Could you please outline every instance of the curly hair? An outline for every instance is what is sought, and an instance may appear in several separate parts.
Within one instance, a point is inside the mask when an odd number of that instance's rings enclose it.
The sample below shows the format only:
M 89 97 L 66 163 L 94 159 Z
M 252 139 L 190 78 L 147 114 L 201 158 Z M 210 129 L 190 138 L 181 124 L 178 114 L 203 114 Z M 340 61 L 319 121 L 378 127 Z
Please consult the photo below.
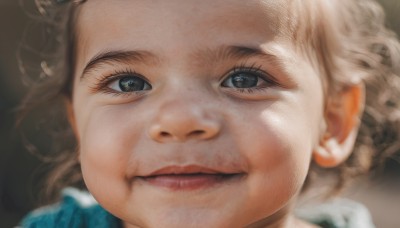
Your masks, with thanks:
M 336 93 L 349 86 L 362 80 L 366 87 L 366 101 L 365 110 L 361 118 L 361 124 L 354 151 L 347 161 L 335 168 L 324 170 L 313 164 L 311 165 L 309 177 L 322 172 L 330 172 L 337 176 L 334 191 L 342 189 L 347 181 L 358 175 L 366 173 L 382 164 L 386 158 L 398 152 L 400 147 L 399 133 L 400 126 L 400 44 L 395 34 L 385 27 L 385 15 L 381 6 L 373 0 L 343 0 L 334 2 L 315 0 L 293 1 L 292 9 L 297 10 L 298 23 L 289 25 L 293 28 L 294 40 L 298 48 L 303 48 L 310 59 L 316 60 L 312 63 L 319 70 L 324 83 L 326 100 L 334 99 Z M 71 98 L 75 52 L 77 37 L 74 28 L 80 5 L 86 1 L 56 0 L 35 0 L 47 39 L 52 39 L 45 44 L 52 44 L 51 48 L 45 48 L 38 52 L 42 61 L 40 65 L 40 70 L 33 75 L 28 73 L 25 60 L 20 62 L 20 67 L 32 88 L 21 106 L 24 113 L 44 105 L 54 105 L 52 110 L 62 110 L 56 114 L 65 122 L 61 130 L 66 132 L 61 140 L 68 143 L 69 151 L 57 148 L 56 158 L 48 159 L 57 168 L 49 175 L 46 194 L 54 198 L 62 187 L 69 185 L 75 185 L 84 186 L 80 172 L 80 168 L 75 147 L 74 137 L 65 117 L 66 111 L 64 105 L 54 106 Z M 21 45 L 20 53 L 32 49 L 28 46 Z M 304 13 L 304 8 L 310 12 Z M 73 139 L 68 141 L 65 137 Z
M 395 33 L 385 27 L 385 15 L 381 6 L 373 0 L 357 0 L 347 1 L 343 0 L 334 2 L 324 1 L 310 1 L 302 2 L 302 7 L 315 8 L 308 14 L 304 14 L 297 26 L 298 46 L 303 47 L 313 61 L 315 68 L 319 70 L 324 83 L 326 100 L 334 100 L 337 93 L 351 85 L 363 81 L 366 88 L 366 99 L 365 110 L 361 118 L 361 124 L 353 153 L 342 165 L 329 170 L 322 170 L 313 164 L 310 176 L 315 172 L 328 171 L 338 177 L 333 192 L 339 192 L 349 180 L 356 176 L 363 174 L 380 167 L 387 158 L 400 151 L 399 133 L 400 125 L 400 45 Z M 302 28 L 300 23 L 304 23 L 308 25 Z

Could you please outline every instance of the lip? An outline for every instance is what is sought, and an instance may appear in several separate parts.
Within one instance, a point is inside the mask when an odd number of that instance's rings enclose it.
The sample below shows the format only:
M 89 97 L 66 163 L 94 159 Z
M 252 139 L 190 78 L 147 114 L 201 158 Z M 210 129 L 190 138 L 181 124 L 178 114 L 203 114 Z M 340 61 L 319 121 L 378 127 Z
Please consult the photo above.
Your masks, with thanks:
M 136 177 L 145 183 L 155 187 L 166 189 L 174 191 L 190 191 L 210 188 L 215 187 L 222 184 L 226 184 L 233 181 L 237 180 L 245 174 L 243 173 L 233 172 L 229 173 L 225 172 L 215 169 L 194 165 L 190 165 L 188 166 L 167 166 L 150 173 L 149 175 Z
M 187 165 L 185 166 L 170 166 L 164 167 L 155 171 L 151 172 L 148 176 L 169 175 L 185 175 L 201 173 L 206 174 L 230 174 L 216 169 L 195 165 Z

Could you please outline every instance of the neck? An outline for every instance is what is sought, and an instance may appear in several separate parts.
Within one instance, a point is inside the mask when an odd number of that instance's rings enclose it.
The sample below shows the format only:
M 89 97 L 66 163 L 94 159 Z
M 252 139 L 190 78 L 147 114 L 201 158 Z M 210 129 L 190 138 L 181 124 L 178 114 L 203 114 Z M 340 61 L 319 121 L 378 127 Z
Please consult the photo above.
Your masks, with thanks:
M 288 218 L 284 221 L 274 221 L 276 222 L 272 223 L 269 221 L 262 220 L 252 224 L 246 228 L 294 228 L 292 227 L 301 228 L 318 228 L 318 226 L 309 223 L 293 217 L 289 217 L 291 218 Z M 124 222 L 123 225 L 124 228 L 140 228 L 140 227 L 133 225 L 128 224 Z
M 285 214 L 283 213 L 279 213 L 270 217 L 263 219 L 251 224 L 245 228 L 294 228 L 292 227 L 301 228 L 318 228 L 319 226 L 314 225 L 307 222 L 294 217 L 295 216 Z M 125 222 L 123 222 L 123 227 L 126 228 L 143 228 L 138 226 L 129 224 Z

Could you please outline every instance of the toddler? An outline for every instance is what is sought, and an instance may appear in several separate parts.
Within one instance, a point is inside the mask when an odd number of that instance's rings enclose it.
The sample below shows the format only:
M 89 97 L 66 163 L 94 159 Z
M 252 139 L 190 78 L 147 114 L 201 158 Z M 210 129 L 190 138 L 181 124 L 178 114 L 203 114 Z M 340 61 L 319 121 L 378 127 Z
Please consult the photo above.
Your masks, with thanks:
M 275 227 L 373 227 L 364 208 L 358 204 L 345 201 L 324 205 L 338 209 L 334 214 L 322 214 L 324 210 L 295 214 L 294 207 L 312 172 L 323 173 L 325 169 L 337 175 L 338 181 L 332 191 L 340 189 L 349 177 L 368 170 L 389 150 L 374 147 L 383 136 L 382 129 L 396 130 L 399 119 L 399 102 L 395 99 L 399 94 L 399 43 L 393 34 L 384 27 L 383 12 L 373 0 L 152 0 L 145 1 L 133 0 L 37 1 L 39 10 L 62 35 L 56 37 L 60 45 L 60 59 L 42 64 L 44 76 L 29 97 L 61 97 L 65 102 L 65 110 L 76 141 L 77 151 L 65 154 L 60 170 L 53 175 L 50 184 L 56 186 L 59 180 L 76 179 L 75 171 L 81 173 L 88 193 L 71 187 L 64 190 L 64 198 L 60 203 L 33 211 L 22 223 L 23 227 Z M 339 209 L 345 203 L 346 211 Z

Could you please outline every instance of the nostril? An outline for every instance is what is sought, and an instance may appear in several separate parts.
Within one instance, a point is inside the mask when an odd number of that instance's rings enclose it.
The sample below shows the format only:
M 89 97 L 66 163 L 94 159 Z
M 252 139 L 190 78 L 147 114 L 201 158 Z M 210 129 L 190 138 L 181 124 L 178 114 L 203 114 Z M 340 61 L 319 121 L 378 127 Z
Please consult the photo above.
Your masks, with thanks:
M 220 127 L 219 124 L 214 124 L 214 122 L 210 122 L 212 124 L 208 124 L 209 122 L 196 120 L 188 123 L 175 123 L 169 124 L 171 123 L 156 124 L 150 127 L 148 134 L 149 137 L 158 142 L 164 143 L 169 142 L 183 142 L 187 140 L 202 140 L 209 139 L 213 138 L 219 134 Z
M 191 132 L 190 132 L 188 136 L 190 137 L 191 136 L 197 136 L 205 134 L 205 131 L 203 130 L 196 130 Z
M 159 134 L 163 137 L 169 137 L 172 135 L 169 133 L 164 131 Z

